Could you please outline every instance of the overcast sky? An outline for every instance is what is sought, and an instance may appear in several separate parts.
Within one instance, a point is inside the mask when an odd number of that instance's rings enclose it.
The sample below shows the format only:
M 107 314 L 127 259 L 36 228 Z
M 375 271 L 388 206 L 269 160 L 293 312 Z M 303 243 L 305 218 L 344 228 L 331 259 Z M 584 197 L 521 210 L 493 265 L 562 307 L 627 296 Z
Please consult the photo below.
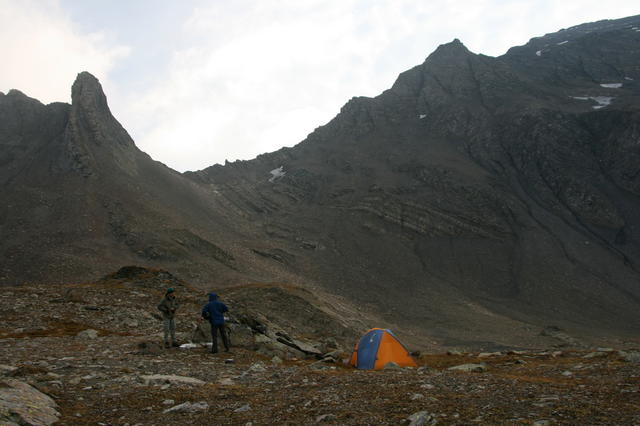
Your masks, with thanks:
M 87 70 L 100 79 L 113 112 L 141 149 L 178 171 L 201 169 L 226 160 L 247 159 L 302 141 L 311 131 L 333 118 L 345 102 L 353 96 L 373 96 L 390 87 L 399 73 L 422 62 L 438 45 L 459 38 L 471 51 L 498 57 L 510 47 L 526 43 L 530 38 L 585 22 L 640 14 L 639 0 L 542 0 L 538 1 L 512 0 L 408 0 L 0 0 L 0 92 L 16 88 L 45 103 L 70 100 L 70 88 L 78 72 Z

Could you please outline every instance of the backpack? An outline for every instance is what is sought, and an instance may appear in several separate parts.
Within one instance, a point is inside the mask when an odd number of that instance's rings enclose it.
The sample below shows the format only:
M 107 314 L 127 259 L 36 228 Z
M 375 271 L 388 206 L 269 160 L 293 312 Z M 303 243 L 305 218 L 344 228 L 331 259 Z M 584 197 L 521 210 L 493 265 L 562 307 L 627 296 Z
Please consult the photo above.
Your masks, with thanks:
M 209 311 L 207 310 L 205 311 L 203 311 L 202 316 L 205 320 L 209 320 L 211 319 L 211 315 Z

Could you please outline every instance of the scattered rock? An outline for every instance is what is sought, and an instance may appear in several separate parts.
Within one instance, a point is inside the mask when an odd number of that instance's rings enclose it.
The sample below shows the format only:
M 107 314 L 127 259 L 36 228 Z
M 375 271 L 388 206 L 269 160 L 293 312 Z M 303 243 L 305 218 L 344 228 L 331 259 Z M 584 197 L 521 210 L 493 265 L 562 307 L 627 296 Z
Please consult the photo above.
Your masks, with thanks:
M 640 363 L 640 351 L 620 351 L 619 354 L 621 358 L 625 361 L 629 362 Z
M 456 350 L 449 350 L 448 352 L 447 350 L 447 355 L 454 356 L 460 356 L 464 354 L 460 351 Z
M 224 378 L 217 382 L 221 385 L 226 386 L 230 386 L 235 385 L 235 382 L 230 378 Z
M 406 419 L 410 422 L 408 426 L 416 426 L 435 425 L 438 423 L 434 415 L 426 411 L 421 411 L 413 414 Z
M 93 329 L 87 329 L 80 332 L 75 336 L 82 339 L 96 339 L 98 336 L 98 331 Z
M 175 406 L 170 408 L 163 411 L 163 413 L 181 413 L 179 412 L 193 413 L 208 410 L 209 406 L 207 402 L 201 401 L 202 402 L 194 403 L 186 402 Z
M 586 359 L 595 358 L 607 357 L 609 353 L 605 352 L 592 352 L 583 356 L 583 358 L 588 358 Z
M 572 372 L 567 370 L 568 371 L 561 372 L 562 376 L 569 377 L 573 376 L 573 373 Z
M 175 403 L 175 401 L 171 399 L 167 399 L 162 402 L 162 405 L 171 405 Z
M 140 377 L 143 381 L 145 385 L 162 385 L 166 384 L 181 385 L 202 385 L 207 383 L 203 381 L 195 378 L 182 376 L 172 375 L 145 375 Z
M 422 394 L 417 393 L 412 395 L 411 395 L 410 399 L 413 401 L 414 400 L 424 399 L 426 397 Z
M 0 424 L 17 425 L 49 425 L 58 421 L 60 415 L 57 410 L 58 406 L 53 399 L 26 383 L 12 379 L 5 379 L 0 382 Z
M 251 406 L 248 404 L 246 404 L 234 410 L 234 412 L 238 413 L 242 412 L 246 412 L 251 410 Z
M 271 360 L 272 363 L 275 364 L 282 364 L 283 362 L 283 361 L 280 357 L 276 356 L 274 356 Z
M 12 373 L 16 371 L 19 368 L 17 367 L 8 365 L 4 365 L 0 364 L 0 375 L 13 375 Z
M 250 372 L 263 372 L 267 371 L 267 370 L 263 363 L 259 362 L 252 364 L 247 371 Z
M 448 368 L 448 370 L 458 371 L 469 372 L 484 372 L 488 369 L 487 368 L 486 364 L 482 363 L 481 364 L 467 363 L 469 364 L 464 364 Z
M 320 423 L 332 421 L 337 419 L 337 416 L 332 414 L 325 414 L 323 415 L 317 416 L 315 420 L 315 423 Z

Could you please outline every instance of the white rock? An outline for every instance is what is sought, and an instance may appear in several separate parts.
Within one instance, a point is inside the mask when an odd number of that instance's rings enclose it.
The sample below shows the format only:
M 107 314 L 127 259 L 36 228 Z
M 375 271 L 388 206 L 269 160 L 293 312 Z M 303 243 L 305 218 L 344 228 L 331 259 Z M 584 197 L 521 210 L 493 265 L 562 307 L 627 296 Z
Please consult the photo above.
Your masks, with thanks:
M 180 348 L 183 349 L 192 349 L 200 347 L 200 345 L 195 343 L 187 343 L 180 345 Z

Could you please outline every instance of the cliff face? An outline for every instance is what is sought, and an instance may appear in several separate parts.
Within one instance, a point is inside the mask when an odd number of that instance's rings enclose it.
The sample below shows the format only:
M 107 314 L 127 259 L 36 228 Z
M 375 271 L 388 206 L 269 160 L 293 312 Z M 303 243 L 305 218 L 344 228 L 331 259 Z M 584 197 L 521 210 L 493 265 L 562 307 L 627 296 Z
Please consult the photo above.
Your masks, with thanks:
M 180 175 L 142 153 L 112 116 L 97 79 L 82 72 L 73 87 L 71 104 L 44 105 L 16 91 L 0 96 L 0 194 L 7 202 L 1 210 L 3 263 L 0 278 L 4 283 L 27 280 L 60 281 L 98 276 L 126 263 L 143 263 L 171 269 L 195 282 L 222 284 L 243 281 L 292 281 L 333 293 L 404 328 L 448 343 L 488 341 L 518 343 L 520 336 L 537 334 L 539 325 L 557 324 L 591 333 L 638 333 L 640 296 L 640 143 L 640 49 L 640 17 L 586 24 L 537 38 L 497 58 L 473 54 L 458 40 L 439 47 L 424 63 L 401 74 L 391 88 L 375 98 L 352 98 L 332 121 L 314 131 L 300 145 L 243 161 Z

